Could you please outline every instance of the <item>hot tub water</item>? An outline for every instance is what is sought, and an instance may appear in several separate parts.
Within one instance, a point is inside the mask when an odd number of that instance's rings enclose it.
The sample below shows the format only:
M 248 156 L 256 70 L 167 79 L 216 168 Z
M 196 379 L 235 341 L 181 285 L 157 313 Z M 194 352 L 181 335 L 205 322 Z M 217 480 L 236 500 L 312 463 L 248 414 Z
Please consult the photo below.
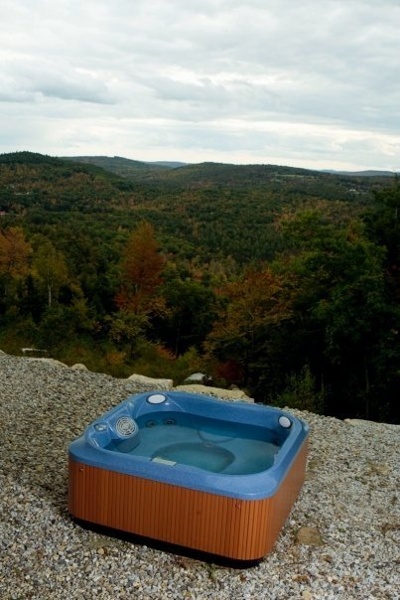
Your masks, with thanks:
M 211 472 L 232 475 L 242 475 L 260 472 L 269 468 L 274 463 L 274 457 L 279 449 L 279 443 L 274 432 L 268 432 L 265 428 L 203 417 L 171 412 L 152 413 L 151 418 L 146 417 L 137 419 L 139 430 L 138 443 L 127 451 L 124 442 L 113 441 L 105 447 L 106 450 L 150 458 L 162 464 L 173 466 L 177 464 L 185 464 Z

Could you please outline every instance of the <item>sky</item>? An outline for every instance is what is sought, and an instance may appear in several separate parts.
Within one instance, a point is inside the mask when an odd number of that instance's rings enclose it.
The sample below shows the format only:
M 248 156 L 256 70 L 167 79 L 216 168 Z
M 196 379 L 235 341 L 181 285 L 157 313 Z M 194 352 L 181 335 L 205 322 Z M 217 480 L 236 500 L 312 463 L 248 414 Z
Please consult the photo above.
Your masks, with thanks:
M 0 153 L 27 150 L 55 156 L 107 155 L 146 161 L 218 162 L 241 164 L 275 164 L 317 169 L 355 170 L 370 169 L 400 171 L 400 0 L 171 0 L 0 0 Z

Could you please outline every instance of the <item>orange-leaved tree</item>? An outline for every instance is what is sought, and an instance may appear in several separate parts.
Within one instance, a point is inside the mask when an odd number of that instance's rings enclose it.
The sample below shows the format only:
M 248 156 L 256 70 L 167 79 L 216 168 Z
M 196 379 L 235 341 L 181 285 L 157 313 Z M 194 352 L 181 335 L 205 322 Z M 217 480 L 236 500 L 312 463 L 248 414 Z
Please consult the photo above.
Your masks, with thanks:
M 150 317 L 164 312 L 165 304 L 160 289 L 162 282 L 162 271 L 166 260 L 160 253 L 153 226 L 147 222 L 142 222 L 131 234 L 124 250 L 121 265 L 121 285 L 115 301 L 120 311 L 115 317 L 111 333 L 115 341 L 129 341 L 131 349 L 130 353 L 132 356 L 136 339 L 142 335 L 149 323 Z
M 248 384 L 251 377 L 251 365 L 268 335 L 269 331 L 291 316 L 291 302 L 286 283 L 282 276 L 273 272 L 269 267 L 264 266 L 258 271 L 253 268 L 246 271 L 238 280 L 229 283 L 220 291 L 221 305 L 212 331 L 208 338 L 206 346 L 210 353 L 221 360 L 234 361 L 241 367 L 244 377 L 243 384 Z
M 29 242 L 25 238 L 22 228 L 18 227 L 11 227 L 0 232 L 0 275 L 3 281 L 4 296 L 6 296 L 9 282 L 28 274 L 29 270 L 29 261 L 32 250 Z
M 31 247 L 30 243 L 26 241 L 23 230 L 19 227 L 11 227 L 0 232 L 0 274 L 8 275 L 14 277 L 27 274 L 29 269 L 28 265 L 31 252 Z

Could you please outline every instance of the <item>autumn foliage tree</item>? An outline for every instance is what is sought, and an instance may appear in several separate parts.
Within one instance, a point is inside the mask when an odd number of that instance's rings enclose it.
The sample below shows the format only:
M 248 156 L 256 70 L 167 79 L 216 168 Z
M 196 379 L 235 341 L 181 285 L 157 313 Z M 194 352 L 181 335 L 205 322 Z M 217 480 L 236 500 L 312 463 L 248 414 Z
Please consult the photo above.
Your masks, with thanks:
M 121 286 L 116 298 L 117 304 L 120 309 L 137 314 L 147 314 L 158 309 L 160 305 L 159 288 L 162 282 L 161 274 L 164 264 L 164 259 L 160 253 L 153 226 L 146 222 L 142 222 L 131 235 L 125 248 L 121 266 Z
M 254 269 L 248 269 L 238 280 L 228 283 L 220 292 L 220 298 L 221 302 L 214 328 L 208 338 L 207 347 L 210 353 L 222 360 L 235 361 L 241 369 L 243 374 L 243 385 L 250 384 L 254 376 L 254 363 L 260 350 L 263 346 L 271 331 L 292 315 L 287 293 L 287 287 L 282 277 L 276 274 L 268 267 L 263 267 L 258 271 Z
M 25 238 L 22 228 L 18 227 L 11 227 L 0 232 L 0 276 L 3 282 L 4 298 L 7 294 L 8 288 L 10 282 L 28 274 L 29 270 L 29 261 L 32 250 L 29 242 Z
M 10 227 L 0 233 L 0 274 L 7 275 L 14 277 L 28 273 L 28 267 L 29 257 L 31 253 L 31 247 L 30 243 L 26 241 L 23 230 L 19 227 Z
M 160 253 L 153 226 L 146 222 L 142 222 L 132 233 L 125 248 L 121 264 L 121 287 L 115 299 L 120 312 L 115 316 L 111 332 L 113 339 L 118 342 L 128 341 L 130 345 L 130 355 L 133 354 L 135 340 L 142 335 L 149 323 L 151 316 L 162 313 L 164 309 L 164 301 L 159 289 L 162 283 L 162 272 L 164 265 L 164 258 Z

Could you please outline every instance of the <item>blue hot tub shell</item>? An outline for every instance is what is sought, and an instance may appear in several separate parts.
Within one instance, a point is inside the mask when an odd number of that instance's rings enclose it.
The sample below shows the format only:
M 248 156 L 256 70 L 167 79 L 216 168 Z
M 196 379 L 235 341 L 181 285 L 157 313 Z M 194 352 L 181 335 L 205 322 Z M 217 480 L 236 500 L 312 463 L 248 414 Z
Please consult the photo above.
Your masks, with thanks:
M 71 443 L 69 449 L 70 478 L 69 507 L 73 516 L 84 521 L 240 560 L 260 559 L 272 546 L 304 481 L 308 433 L 308 425 L 285 410 L 242 402 L 228 402 L 206 396 L 180 392 L 150 392 L 132 396 L 94 421 L 79 438 Z M 146 444 L 165 429 L 156 426 L 160 423 L 181 423 L 191 422 L 205 424 L 208 441 L 172 443 L 158 452 L 145 452 Z M 224 433 L 219 434 L 220 425 L 229 432 L 231 438 L 240 437 L 241 430 L 255 432 L 257 456 L 249 467 L 240 455 L 240 444 L 224 440 Z M 208 461 L 207 452 L 212 453 L 212 470 L 199 467 L 196 462 L 179 461 L 180 456 L 196 457 L 200 451 Z M 219 512 L 218 522 L 206 532 L 205 522 L 211 521 L 213 512 Z M 223 533 L 224 543 L 217 542 L 228 520 L 231 534 Z M 179 503 L 183 526 L 179 526 L 179 515 L 174 512 Z M 246 541 L 250 527 L 252 531 L 251 540 Z M 118 494 L 113 489 L 118 481 Z M 175 522 L 169 530 L 171 519 Z M 174 429 L 179 438 L 180 430 Z M 132 501 L 132 508 L 125 508 Z M 190 522 L 190 533 L 186 530 Z M 159 501 L 154 499 L 155 492 Z

